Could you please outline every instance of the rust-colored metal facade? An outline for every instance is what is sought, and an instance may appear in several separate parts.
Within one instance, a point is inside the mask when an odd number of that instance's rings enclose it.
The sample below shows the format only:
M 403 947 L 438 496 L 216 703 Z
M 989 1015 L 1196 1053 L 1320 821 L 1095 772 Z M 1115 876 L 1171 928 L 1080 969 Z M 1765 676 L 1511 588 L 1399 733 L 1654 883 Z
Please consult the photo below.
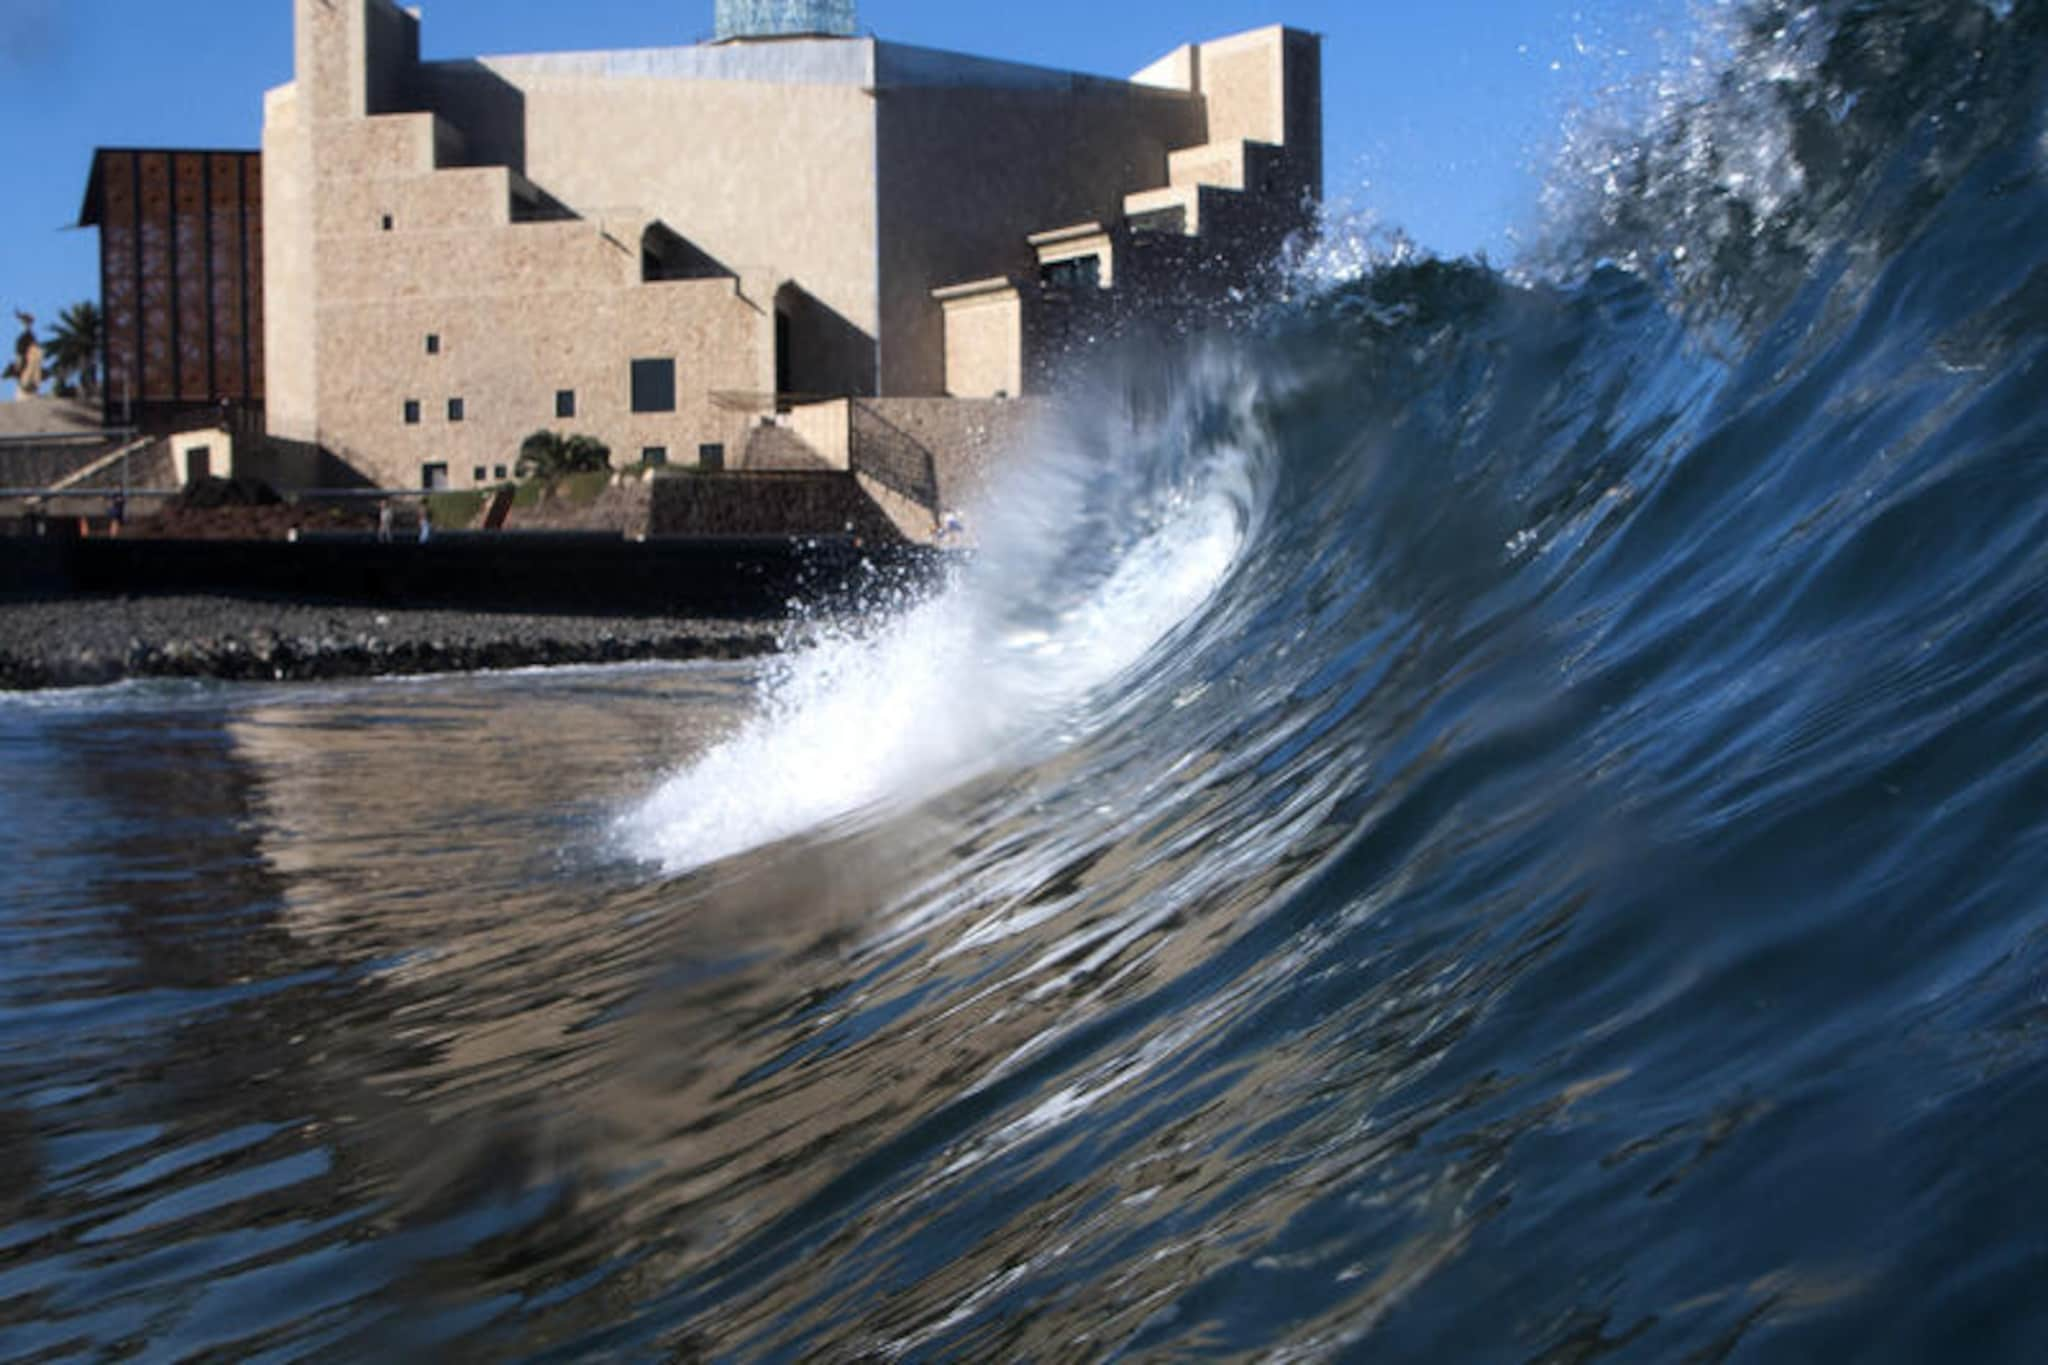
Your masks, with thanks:
M 210 150 L 100 149 L 95 156 L 80 223 L 101 230 L 101 295 L 105 324 L 104 410 L 106 421 L 159 432 L 215 423 L 254 435 L 263 428 L 262 176 L 260 152 Z

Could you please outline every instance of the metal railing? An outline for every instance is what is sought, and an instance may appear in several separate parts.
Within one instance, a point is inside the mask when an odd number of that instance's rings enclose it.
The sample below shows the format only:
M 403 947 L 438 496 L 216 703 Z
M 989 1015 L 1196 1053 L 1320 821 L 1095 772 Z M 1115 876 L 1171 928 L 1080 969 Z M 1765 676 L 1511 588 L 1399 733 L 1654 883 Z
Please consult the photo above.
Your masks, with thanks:
M 856 398 L 849 404 L 848 465 L 857 474 L 867 475 L 883 486 L 933 512 L 938 510 L 939 496 L 936 460 L 929 448 L 911 434 Z

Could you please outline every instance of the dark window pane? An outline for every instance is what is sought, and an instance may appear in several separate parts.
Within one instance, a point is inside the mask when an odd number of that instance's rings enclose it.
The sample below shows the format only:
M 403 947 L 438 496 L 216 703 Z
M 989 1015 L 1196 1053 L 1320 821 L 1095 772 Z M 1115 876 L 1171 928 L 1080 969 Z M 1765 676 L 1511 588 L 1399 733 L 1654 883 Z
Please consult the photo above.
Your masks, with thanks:
M 440 353 L 441 345 L 441 340 L 438 334 L 427 334 L 425 340 L 426 353 L 430 355 L 436 355 Z
M 1089 255 L 1048 264 L 1041 268 L 1041 280 L 1048 287 L 1059 289 L 1100 289 L 1101 263 L 1099 256 Z
M 448 421 L 453 422 L 460 422 L 464 420 L 465 416 L 464 399 L 457 397 L 448 400 Z
M 573 418 L 576 414 L 576 396 L 574 390 L 560 390 L 556 392 L 555 409 L 557 418 Z
M 724 447 L 722 443 L 707 443 L 700 445 L 698 455 L 699 466 L 703 469 L 713 471 L 722 471 L 724 467 Z
M 672 358 L 635 359 L 631 365 L 632 410 L 637 413 L 675 411 L 675 364 Z
M 643 448 L 641 458 L 643 465 L 650 466 L 664 466 L 668 463 L 667 447 L 655 446 Z
M 417 425 L 421 419 L 421 403 L 417 400 L 405 400 L 403 407 L 404 422 L 409 425 Z

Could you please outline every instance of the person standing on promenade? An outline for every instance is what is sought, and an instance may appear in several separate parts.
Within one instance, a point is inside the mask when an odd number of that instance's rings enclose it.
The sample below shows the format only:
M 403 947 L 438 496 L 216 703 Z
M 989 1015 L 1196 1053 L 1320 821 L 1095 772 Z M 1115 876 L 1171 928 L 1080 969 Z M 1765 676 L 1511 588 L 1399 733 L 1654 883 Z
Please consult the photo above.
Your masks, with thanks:
M 378 511 L 377 538 L 380 543 L 388 543 L 392 540 L 393 522 L 393 510 L 389 499 L 382 499 L 379 504 Z

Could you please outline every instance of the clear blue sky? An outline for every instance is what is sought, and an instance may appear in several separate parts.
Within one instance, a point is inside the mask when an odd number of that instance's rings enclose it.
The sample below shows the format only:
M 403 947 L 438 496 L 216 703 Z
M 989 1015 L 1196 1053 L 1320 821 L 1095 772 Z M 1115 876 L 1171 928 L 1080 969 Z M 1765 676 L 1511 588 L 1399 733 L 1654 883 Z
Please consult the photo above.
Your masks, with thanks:
M 1566 111 L 1681 48 L 1688 32 L 1686 0 L 1435 0 L 1395 5 L 1374 0 L 1181 0 L 1177 3 L 1104 4 L 1099 0 L 1039 0 L 1013 7 L 981 0 L 862 0 L 862 24 L 886 39 L 1104 74 L 1127 75 L 1181 43 L 1281 21 L 1324 34 L 1328 194 L 1446 254 L 1485 249 L 1497 261 L 1513 255 L 1512 230 L 1534 222 L 1536 194 Z M 0 309 L 29 308 L 45 326 L 63 304 L 97 295 L 97 234 L 73 230 L 92 150 L 98 146 L 258 147 L 263 90 L 291 79 L 290 0 L 0 0 L 0 126 L 8 130 L 0 168 Z M 424 42 L 428 58 L 581 48 L 652 47 L 695 41 L 710 32 L 713 0 L 426 0 Z

